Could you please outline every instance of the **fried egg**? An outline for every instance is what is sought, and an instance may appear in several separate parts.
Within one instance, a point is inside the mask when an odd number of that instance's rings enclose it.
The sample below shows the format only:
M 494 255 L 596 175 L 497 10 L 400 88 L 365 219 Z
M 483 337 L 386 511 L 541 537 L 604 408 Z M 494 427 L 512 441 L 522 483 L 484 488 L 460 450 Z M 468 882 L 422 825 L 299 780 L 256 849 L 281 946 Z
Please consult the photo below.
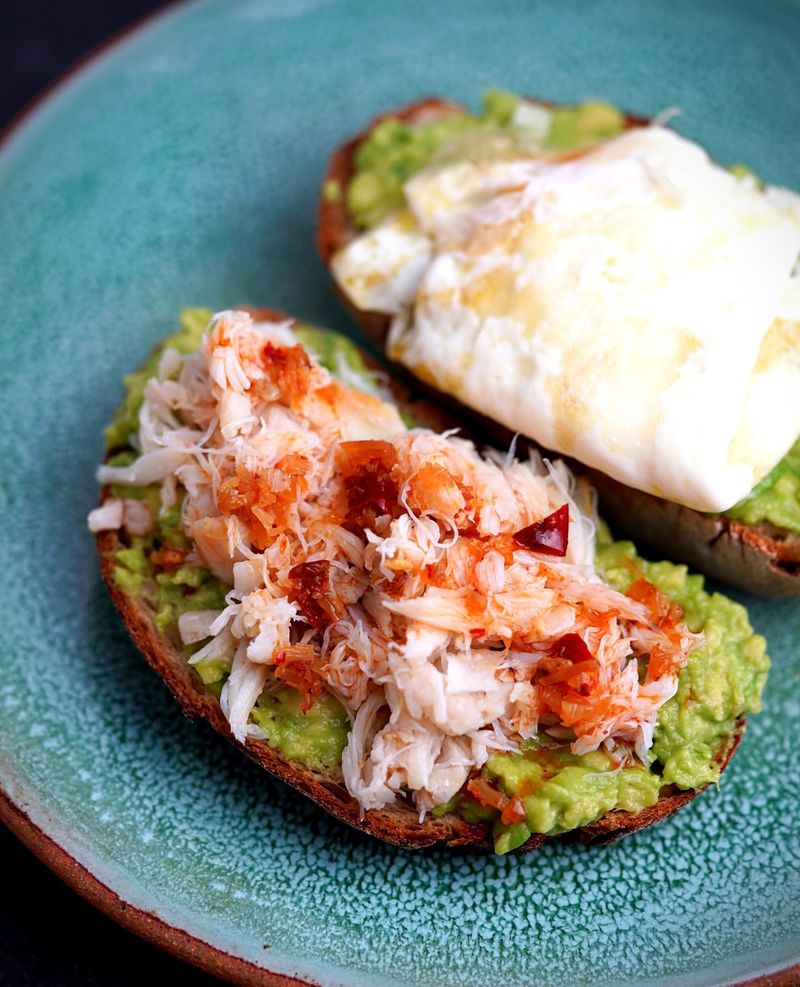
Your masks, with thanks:
M 795 270 L 800 246 L 800 196 L 784 190 L 764 189 L 715 165 L 699 146 L 658 125 L 629 131 L 581 155 L 561 160 L 534 157 L 490 162 L 456 162 L 432 167 L 414 176 L 405 187 L 409 208 L 402 225 L 368 231 L 339 253 L 333 274 L 356 305 L 394 315 L 389 354 L 439 389 L 548 448 L 573 457 L 629 485 L 703 511 L 723 511 L 738 501 L 779 461 L 800 433 L 800 281 Z M 365 245 L 369 247 L 368 294 L 356 286 Z

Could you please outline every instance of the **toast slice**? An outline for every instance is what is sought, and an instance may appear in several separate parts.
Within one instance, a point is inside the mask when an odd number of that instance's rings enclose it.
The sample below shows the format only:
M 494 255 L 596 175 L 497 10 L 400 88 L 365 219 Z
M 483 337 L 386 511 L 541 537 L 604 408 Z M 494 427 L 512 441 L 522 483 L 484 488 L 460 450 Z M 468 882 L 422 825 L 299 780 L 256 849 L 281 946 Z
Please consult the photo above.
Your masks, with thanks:
M 707 515 L 627 486 L 592 469 L 588 476 L 599 492 L 601 513 L 617 528 L 656 552 L 686 562 L 693 568 L 741 589 L 766 595 L 790 597 L 800 595 L 800 535 L 765 523 L 750 525 L 723 515 Z M 322 184 L 335 182 L 344 190 L 355 172 L 354 156 L 358 147 L 380 121 L 392 116 L 410 124 L 427 122 L 466 109 L 455 103 L 434 96 L 377 116 L 365 129 L 336 149 L 332 155 Z M 349 215 L 344 195 L 331 202 L 321 196 L 318 208 L 317 249 L 328 269 L 334 255 L 360 233 Z M 391 319 L 383 313 L 357 309 L 334 281 L 335 291 L 352 318 L 373 341 L 384 346 Z M 506 443 L 512 435 L 448 397 L 445 402 L 461 420 L 466 418 L 476 430 L 494 442 Z M 625 124 L 628 129 L 648 125 L 649 119 L 628 113 Z M 580 462 L 570 461 L 572 471 L 587 472 Z
M 285 758 L 264 740 L 250 739 L 241 744 L 233 736 L 216 696 L 202 681 L 196 670 L 188 663 L 174 628 L 163 632 L 156 627 L 154 610 L 142 596 L 128 594 L 115 580 L 116 555 L 126 544 L 118 531 L 101 531 L 97 536 L 100 570 L 114 603 L 133 640 L 157 674 L 166 682 L 188 719 L 204 718 L 217 732 L 234 743 L 269 772 L 302 793 L 338 819 L 388 843 L 412 849 L 436 845 L 490 850 L 493 844 L 491 822 L 470 823 L 452 812 L 440 817 L 429 814 L 421 824 L 416 808 L 400 800 L 392 807 L 362 812 L 356 800 L 347 792 L 340 774 L 316 771 Z M 516 852 L 532 851 L 551 838 L 577 840 L 587 843 L 606 843 L 667 818 L 700 793 L 668 786 L 662 788 L 658 803 L 635 814 L 620 810 L 610 811 L 592 823 L 557 837 L 534 834 Z M 394 393 L 399 405 L 419 423 L 441 429 L 453 424 L 437 407 L 412 399 L 400 385 Z M 744 717 L 740 717 L 730 735 L 717 752 L 716 761 L 723 770 L 727 765 L 744 732 Z M 267 309 L 250 309 L 251 313 L 261 321 L 286 321 L 282 313 Z M 102 488 L 101 505 L 111 496 L 109 488 Z

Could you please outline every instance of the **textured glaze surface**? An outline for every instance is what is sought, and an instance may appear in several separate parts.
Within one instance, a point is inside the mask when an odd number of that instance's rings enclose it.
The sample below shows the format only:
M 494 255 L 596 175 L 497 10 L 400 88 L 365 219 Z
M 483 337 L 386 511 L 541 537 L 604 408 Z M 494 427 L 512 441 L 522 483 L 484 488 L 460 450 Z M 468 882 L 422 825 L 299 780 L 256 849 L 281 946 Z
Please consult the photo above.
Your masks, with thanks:
M 0 781 L 35 821 L 123 897 L 231 953 L 266 967 L 331 984 L 531 985 L 716 984 L 800 960 L 800 784 L 796 767 L 800 672 L 800 607 L 794 602 L 752 601 L 752 622 L 769 637 L 774 663 L 763 716 L 755 717 L 723 783 L 666 824 L 609 848 L 554 847 L 522 859 L 396 851 L 347 830 L 252 766 L 202 725 L 190 725 L 131 646 L 101 585 L 84 519 L 96 496 L 92 470 L 101 455 L 101 429 L 120 397 L 119 377 L 137 365 L 185 304 L 264 303 L 347 329 L 311 246 L 316 187 L 329 149 L 378 110 L 433 91 L 472 101 L 493 83 L 556 99 L 606 98 L 647 114 L 675 104 L 685 111 L 678 128 L 700 139 L 722 161 L 744 160 L 767 180 L 800 186 L 800 8 L 790 3 L 492 3 L 452 4 L 242 0 L 188 6 L 162 17 L 72 81 L 19 130 L 0 156 L 3 326 L 0 332 L 0 494 L 3 619 L 0 623 Z

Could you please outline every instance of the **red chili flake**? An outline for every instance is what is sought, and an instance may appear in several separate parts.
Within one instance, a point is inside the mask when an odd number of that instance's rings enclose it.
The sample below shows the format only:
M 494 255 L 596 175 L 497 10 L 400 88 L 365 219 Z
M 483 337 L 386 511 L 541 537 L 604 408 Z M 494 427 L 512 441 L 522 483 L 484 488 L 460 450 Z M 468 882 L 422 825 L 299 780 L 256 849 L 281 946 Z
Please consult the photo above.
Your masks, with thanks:
M 550 515 L 520 530 L 513 535 L 514 542 L 519 546 L 538 553 L 562 557 L 566 555 L 568 545 L 569 523 L 569 504 L 564 504 Z
M 379 440 L 365 440 L 340 443 L 338 456 L 342 479 L 347 498 L 347 524 L 361 532 L 366 528 L 373 528 L 378 517 L 388 515 L 395 517 L 399 514 L 398 496 L 399 488 L 395 473 L 398 463 L 397 450 L 391 442 Z
M 508 802 L 503 809 L 501 815 L 501 821 L 506 824 L 513 824 L 521 822 L 526 818 L 525 808 L 520 798 L 516 797 Z
M 484 637 L 486 633 L 486 628 L 472 628 L 470 631 L 470 635 L 474 638 L 479 638 Z
M 502 810 L 508 802 L 508 798 L 495 788 L 487 781 L 479 776 L 470 780 L 467 785 L 468 792 L 484 807 Z
M 569 633 L 564 635 L 556 641 L 551 652 L 554 657 L 563 658 L 569 661 L 573 664 L 586 661 L 593 661 L 594 659 L 589 649 L 581 637 L 576 633 Z
M 683 610 L 677 602 L 641 576 L 629 587 L 627 594 L 629 598 L 642 603 L 650 610 L 652 618 L 659 626 L 669 628 L 680 622 L 683 616 Z
M 297 400 L 305 396 L 310 387 L 311 365 L 305 349 L 300 344 L 290 347 L 281 347 L 268 340 L 261 349 L 261 363 L 272 382 L 278 386 L 282 394 L 290 405 Z
M 330 562 L 322 560 L 297 564 L 289 571 L 289 580 L 292 585 L 289 594 L 289 599 L 296 604 L 303 619 L 311 626 L 318 629 L 337 618 L 335 602 L 331 594 L 330 583 Z
M 165 546 L 158 550 L 154 550 L 150 555 L 150 562 L 158 570 L 172 571 L 180 567 L 184 562 L 188 553 L 186 549 L 172 546 Z
M 262 359 L 265 364 L 277 367 L 284 367 L 288 361 L 286 348 L 277 346 L 272 341 L 268 340 L 264 344 L 262 348 Z
M 322 691 L 322 679 L 319 659 L 312 645 L 292 645 L 281 651 L 275 658 L 275 676 L 299 692 L 304 696 L 303 713 L 308 711 Z

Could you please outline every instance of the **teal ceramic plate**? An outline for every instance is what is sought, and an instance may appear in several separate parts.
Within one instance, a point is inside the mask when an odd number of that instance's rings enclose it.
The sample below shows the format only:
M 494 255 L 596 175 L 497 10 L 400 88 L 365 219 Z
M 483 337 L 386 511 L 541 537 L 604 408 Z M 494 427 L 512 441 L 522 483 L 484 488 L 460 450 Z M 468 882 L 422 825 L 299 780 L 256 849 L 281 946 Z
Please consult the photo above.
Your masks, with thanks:
M 315 194 L 329 150 L 377 111 L 430 92 L 473 101 L 492 83 L 562 101 L 602 97 L 648 115 L 675 104 L 684 111 L 677 128 L 702 140 L 720 161 L 746 161 L 766 180 L 800 187 L 800 6 L 786 2 L 541 2 L 379 3 L 359 0 L 221 0 L 176 8 L 146 25 L 70 79 L 12 134 L 0 156 L 1 329 L 0 456 L 2 475 L 0 730 L 5 816 L 67 879 L 136 928 L 201 964 L 249 983 L 279 983 L 269 971 L 327 985 L 712 985 L 774 973 L 800 961 L 800 787 L 797 754 L 800 719 L 800 604 L 749 600 L 754 625 L 769 636 L 774 663 L 763 716 L 755 717 L 722 785 L 658 828 L 602 850 L 558 845 L 521 859 L 393 850 L 348 830 L 253 766 L 203 726 L 191 726 L 130 643 L 100 581 L 85 518 L 96 497 L 93 470 L 101 455 L 101 430 L 121 396 L 120 379 L 172 325 L 181 306 L 266 303 L 334 327 L 349 329 L 313 250 Z M 768 982 L 797 983 L 797 969 Z

